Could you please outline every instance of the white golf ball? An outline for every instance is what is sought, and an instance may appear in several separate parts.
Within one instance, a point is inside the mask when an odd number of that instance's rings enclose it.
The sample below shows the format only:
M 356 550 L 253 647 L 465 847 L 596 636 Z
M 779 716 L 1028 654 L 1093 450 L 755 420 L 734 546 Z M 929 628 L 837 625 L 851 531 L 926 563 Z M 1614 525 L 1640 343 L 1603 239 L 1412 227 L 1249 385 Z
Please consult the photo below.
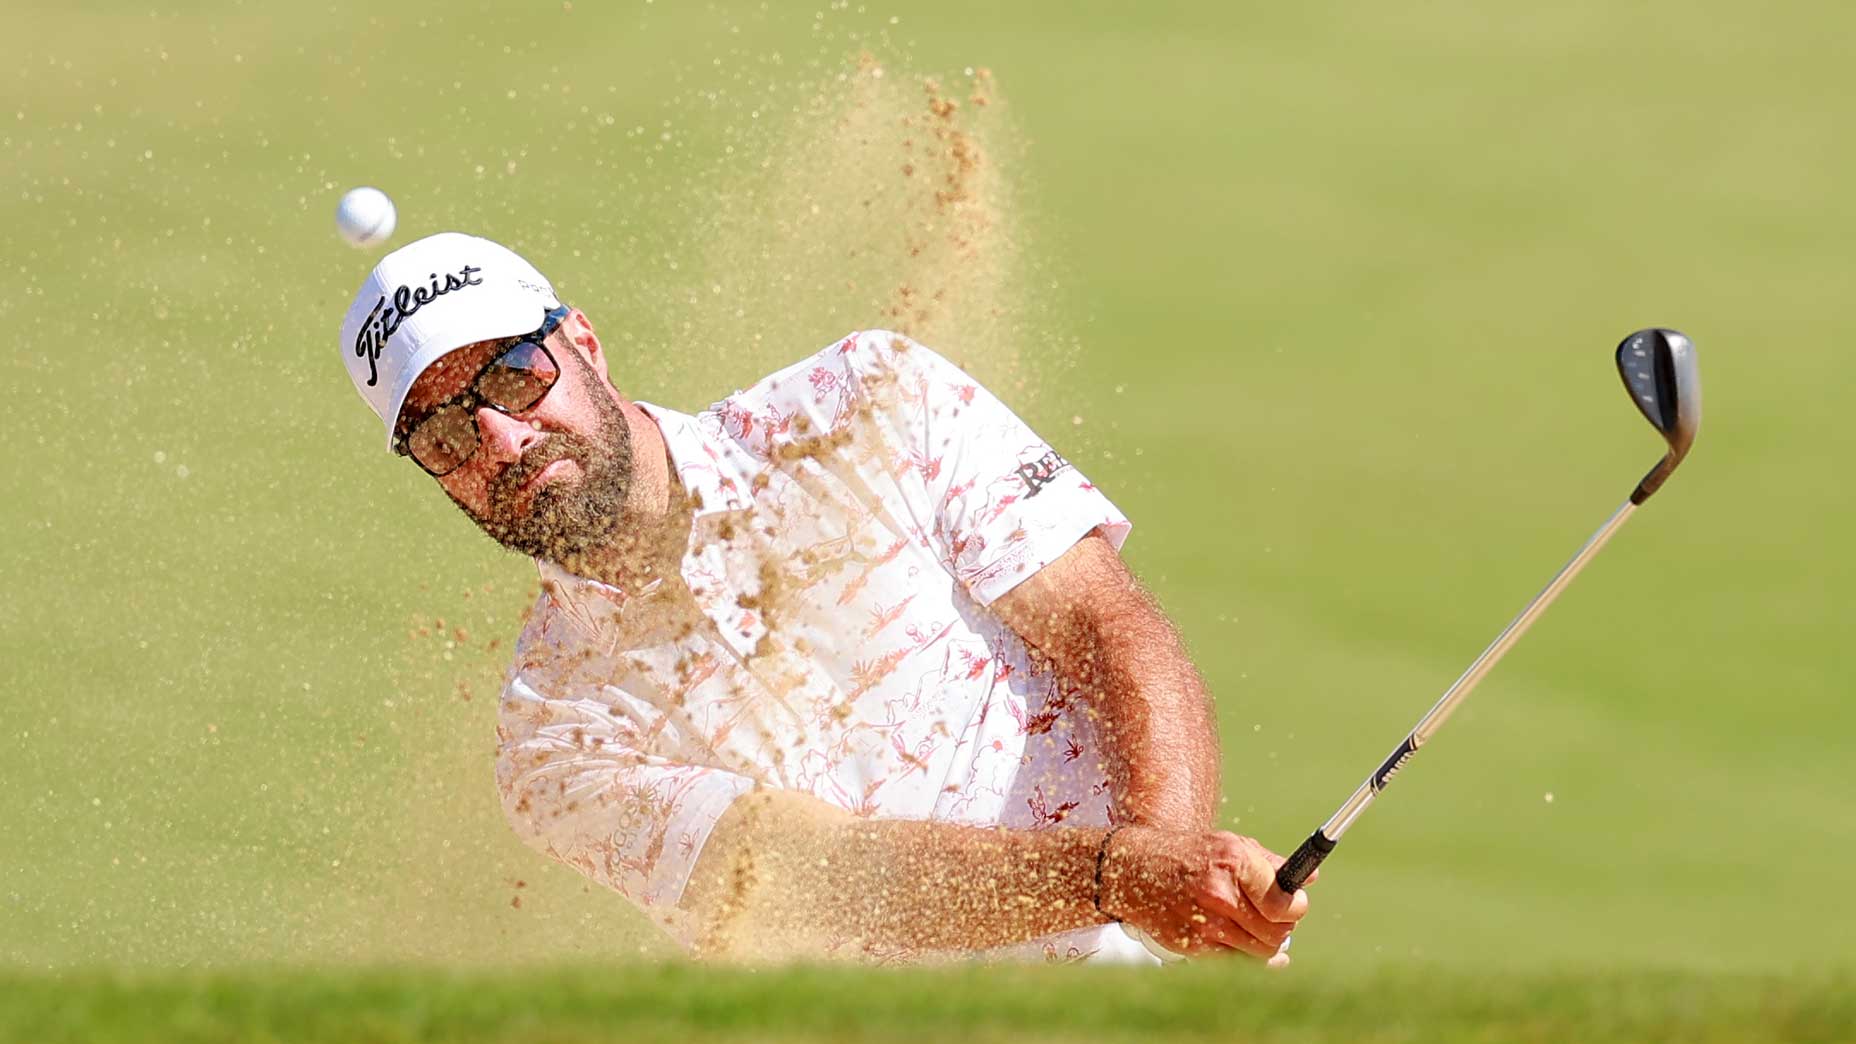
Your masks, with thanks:
M 352 189 L 343 196 L 336 210 L 336 221 L 339 233 L 350 244 L 357 247 L 369 247 L 384 241 L 391 236 L 396 226 L 397 216 L 395 206 L 389 197 L 379 189 L 365 186 Z

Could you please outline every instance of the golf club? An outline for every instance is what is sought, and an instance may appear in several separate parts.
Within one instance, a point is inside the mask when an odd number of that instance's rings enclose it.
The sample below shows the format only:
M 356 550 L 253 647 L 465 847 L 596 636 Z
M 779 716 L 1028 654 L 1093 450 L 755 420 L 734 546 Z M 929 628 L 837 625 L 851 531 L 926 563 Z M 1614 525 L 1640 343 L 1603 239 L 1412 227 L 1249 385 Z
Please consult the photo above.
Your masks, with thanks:
M 1459 677 L 1396 748 L 1337 811 L 1288 858 L 1276 876 L 1277 885 L 1292 895 L 1327 857 L 1345 833 L 1418 750 L 1425 745 L 1473 689 L 1641 505 L 1660 488 L 1688 453 L 1700 424 L 1700 384 L 1694 345 L 1685 335 L 1672 329 L 1650 328 L 1628 335 L 1617 347 L 1616 360 L 1621 377 L 1635 404 L 1667 442 L 1667 453 L 1639 483 L 1629 497 Z

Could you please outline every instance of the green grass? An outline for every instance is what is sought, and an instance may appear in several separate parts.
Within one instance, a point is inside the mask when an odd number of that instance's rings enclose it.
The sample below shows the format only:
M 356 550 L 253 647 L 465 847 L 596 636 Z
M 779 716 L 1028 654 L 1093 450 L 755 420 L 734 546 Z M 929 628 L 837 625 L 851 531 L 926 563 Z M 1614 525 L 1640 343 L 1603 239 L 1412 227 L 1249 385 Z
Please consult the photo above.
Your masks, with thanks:
M 563 976 L 537 969 L 661 954 L 663 945 L 620 903 L 513 841 L 490 786 L 494 690 L 533 572 L 492 548 L 380 442 L 336 362 L 335 328 L 370 258 L 337 242 L 330 215 L 343 188 L 373 182 L 400 202 L 400 241 L 458 226 L 512 242 L 606 330 L 621 388 L 690 410 L 871 319 L 863 268 L 829 236 L 794 247 L 758 226 L 765 186 L 818 194 L 826 224 L 863 198 L 862 168 L 789 151 L 809 91 L 869 46 L 898 77 L 990 66 L 1003 90 L 988 139 L 1022 264 L 996 290 L 1019 369 L 957 337 L 936 346 L 969 360 L 1137 520 L 1128 554 L 1182 626 L 1220 702 L 1230 824 L 1286 849 L 1320 820 L 1619 499 L 1660 450 L 1617 389 L 1608 349 L 1635 326 L 1675 324 L 1700 344 L 1708 416 L 1693 458 L 1513 654 L 1328 866 L 1289 976 L 1226 983 L 1221 970 L 1072 987 L 1074 971 L 1022 972 L 1037 989 L 1088 1003 L 1051 1017 L 1051 1036 L 1129 1035 L 1143 1010 L 1205 1035 L 1275 1025 L 1310 1039 L 1600 1039 L 1855 1036 L 1847 1003 L 1856 819 L 1848 813 L 1856 663 L 1846 652 L 1856 503 L 1841 460 L 1856 277 L 1856 71 L 1844 55 L 1856 12 L 1826 3 L 1228 4 L 490 4 L 417 13 L 361 5 L 22 3 L 0 12 L 18 58 L 0 74 L 0 301 L 8 408 L 0 414 L 0 699 L 0 966 L 34 974 L 112 966 L 132 978 L 18 979 L 0 995 L 18 1036 L 129 1034 L 110 1005 L 127 997 L 228 1040 L 242 1025 L 340 1038 L 342 1010 L 384 1039 L 521 1036 L 525 994 L 546 998 L 566 1040 L 635 1014 L 631 982 L 681 998 L 636 1033 L 727 1032 L 776 991 L 817 1000 L 785 1011 L 819 1034 L 882 1034 L 866 1008 L 914 1004 L 984 1035 L 1026 1034 L 1010 990 L 945 1002 L 833 972 L 757 977 L 631 967 Z M 262 971 L 297 965 L 409 966 L 384 978 Z M 37 1021 L 66 1006 L 93 1021 L 65 1031 Z
M 1497 1041 L 1682 1042 L 1842 1041 L 1856 1022 L 1856 995 L 1846 979 L 1655 975 L 1619 979 L 1582 973 L 1527 978 L 1412 968 L 1350 982 L 1323 982 L 1217 965 L 1162 972 L 1075 968 L 960 969 L 910 972 L 809 969 L 759 972 L 663 965 L 466 974 L 396 969 L 278 974 L 264 971 L 157 977 L 111 974 L 0 980 L 0 1038 L 48 1043 L 176 1039 L 201 1042 L 808 1041 L 1277 1041 L 1379 1044 Z

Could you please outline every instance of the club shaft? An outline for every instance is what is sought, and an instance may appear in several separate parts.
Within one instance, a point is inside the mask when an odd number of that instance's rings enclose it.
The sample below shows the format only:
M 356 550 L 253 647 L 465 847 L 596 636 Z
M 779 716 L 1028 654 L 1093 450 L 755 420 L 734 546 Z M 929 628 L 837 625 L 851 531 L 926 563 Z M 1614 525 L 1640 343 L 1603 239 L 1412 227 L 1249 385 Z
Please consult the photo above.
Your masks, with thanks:
M 1277 878 L 1286 891 L 1295 891 L 1396 774 L 1435 733 L 1475 687 L 1631 516 L 1638 504 L 1627 500 L 1586 542 L 1432 706 L 1406 738 L 1283 867 Z

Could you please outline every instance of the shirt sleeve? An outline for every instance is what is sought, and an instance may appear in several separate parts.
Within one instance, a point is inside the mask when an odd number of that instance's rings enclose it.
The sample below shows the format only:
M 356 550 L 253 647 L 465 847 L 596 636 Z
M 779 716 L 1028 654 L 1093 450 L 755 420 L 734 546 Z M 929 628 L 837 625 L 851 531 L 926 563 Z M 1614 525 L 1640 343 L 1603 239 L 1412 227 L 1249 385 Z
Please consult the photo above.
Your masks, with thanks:
M 498 731 L 497 781 L 507 819 L 524 842 L 631 900 L 666 931 L 687 945 L 691 941 L 675 909 L 708 836 L 733 799 L 755 786 L 752 780 L 722 769 L 681 763 L 640 752 L 647 744 L 633 718 L 614 711 L 630 699 L 609 685 L 597 693 L 563 679 L 545 654 L 546 641 L 533 641 L 536 621 L 532 621 L 502 694 Z
M 1118 550 L 1132 527 L 1127 518 L 1070 462 L 969 374 L 929 349 L 895 333 L 876 331 L 858 335 L 848 359 L 907 457 L 896 464 L 917 487 L 927 516 L 919 521 L 950 571 L 977 602 L 987 606 L 1099 528 Z

